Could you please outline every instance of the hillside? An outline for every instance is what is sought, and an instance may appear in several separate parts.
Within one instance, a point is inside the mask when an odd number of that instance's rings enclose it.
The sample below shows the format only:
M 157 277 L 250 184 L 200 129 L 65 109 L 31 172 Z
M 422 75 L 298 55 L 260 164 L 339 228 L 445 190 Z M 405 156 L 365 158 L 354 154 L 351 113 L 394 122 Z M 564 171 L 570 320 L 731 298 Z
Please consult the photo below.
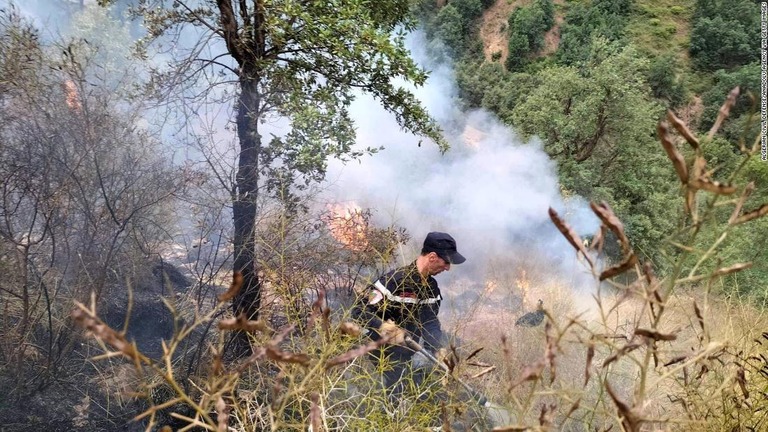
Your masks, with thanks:
M 745 123 L 759 96 L 759 8 L 753 1 L 731 0 L 721 2 L 626 0 L 556 1 L 548 0 L 455 0 L 422 15 L 430 37 L 444 41 L 456 63 L 460 94 L 466 106 L 486 108 L 525 137 L 540 137 L 547 152 L 558 164 L 560 181 L 565 189 L 588 199 L 608 200 L 627 221 L 629 236 L 638 243 L 647 258 L 663 264 L 666 260 L 653 251 L 674 229 L 672 209 L 676 193 L 670 182 L 675 173 L 662 168 L 666 157 L 654 140 L 657 123 L 669 108 L 696 131 L 705 132 L 715 123 L 715 118 L 728 93 L 738 85 L 741 91 L 729 118 L 706 151 L 718 160 L 717 170 L 724 174 L 737 166 L 742 155 L 738 148 L 728 145 L 756 132 L 755 123 Z M 762 280 L 768 282 L 767 260 L 756 260 L 756 277 L 738 285 L 741 292 L 761 293 Z M 747 253 L 749 233 L 738 231 L 740 245 L 726 252 L 733 257 Z M 756 232 L 759 238 L 768 239 L 768 226 L 762 224 Z M 763 173 L 752 161 L 748 171 L 762 177 Z M 760 198 L 752 196 L 752 206 L 760 206 Z M 448 30 L 463 28 L 463 37 Z M 768 179 L 760 177 L 757 182 L 764 185 Z

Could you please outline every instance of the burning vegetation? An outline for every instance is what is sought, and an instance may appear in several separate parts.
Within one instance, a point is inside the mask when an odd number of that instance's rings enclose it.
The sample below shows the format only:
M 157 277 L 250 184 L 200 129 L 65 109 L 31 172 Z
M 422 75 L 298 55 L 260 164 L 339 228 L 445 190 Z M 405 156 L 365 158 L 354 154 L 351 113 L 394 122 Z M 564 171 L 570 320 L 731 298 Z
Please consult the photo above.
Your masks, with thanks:
M 370 211 L 364 210 L 353 202 L 349 204 L 329 204 L 326 222 L 332 237 L 345 247 L 356 252 L 362 252 L 369 248 L 370 244 L 368 236 L 370 228 Z

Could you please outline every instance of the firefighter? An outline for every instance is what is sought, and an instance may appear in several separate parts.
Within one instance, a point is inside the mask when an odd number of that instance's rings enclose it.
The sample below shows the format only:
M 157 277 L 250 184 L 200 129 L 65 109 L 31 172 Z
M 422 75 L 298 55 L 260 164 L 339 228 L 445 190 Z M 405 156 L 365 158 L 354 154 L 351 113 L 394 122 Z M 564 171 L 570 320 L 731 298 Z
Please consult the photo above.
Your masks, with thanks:
M 450 269 L 451 265 L 463 263 L 466 259 L 457 251 L 455 239 L 447 233 L 439 232 L 430 232 L 425 238 L 420 255 L 412 263 L 384 274 L 370 286 L 358 302 L 352 314 L 366 329 L 368 336 L 374 340 L 378 340 L 383 336 L 390 336 L 389 343 L 380 349 L 372 352 L 370 358 L 382 369 L 384 386 L 394 395 L 399 395 L 404 390 L 405 384 L 402 379 L 411 367 L 411 361 L 414 351 L 403 345 L 406 334 L 416 341 L 422 340 L 423 347 L 440 358 L 442 353 L 443 335 L 438 315 L 442 298 L 437 282 L 433 276 Z M 412 375 L 414 381 L 420 381 L 420 377 Z

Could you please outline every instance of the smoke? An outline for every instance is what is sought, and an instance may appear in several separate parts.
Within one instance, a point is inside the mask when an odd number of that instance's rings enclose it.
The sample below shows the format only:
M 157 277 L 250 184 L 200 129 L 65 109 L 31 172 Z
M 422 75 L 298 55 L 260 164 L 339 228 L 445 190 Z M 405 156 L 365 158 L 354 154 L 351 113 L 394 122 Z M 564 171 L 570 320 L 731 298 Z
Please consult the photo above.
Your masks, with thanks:
M 411 261 L 418 253 L 424 236 L 430 231 L 446 231 L 456 238 L 459 251 L 467 257 L 467 262 L 438 277 L 441 286 L 455 284 L 462 278 L 487 279 L 500 269 L 533 272 L 538 272 L 538 280 L 557 280 L 581 293 L 592 292 L 595 283 L 583 264 L 577 262 L 575 252 L 550 221 L 547 208 L 554 207 L 581 235 L 594 234 L 599 224 L 582 198 L 562 198 L 554 163 L 543 150 L 539 139 L 524 140 L 487 110 L 462 111 L 458 108 L 455 79 L 449 65 L 431 62 L 424 49 L 427 44 L 422 34 L 414 33 L 409 36 L 409 46 L 416 60 L 431 72 L 427 85 L 414 91 L 443 129 L 452 149 L 442 155 L 432 142 L 420 143 L 419 138 L 402 131 L 393 118 L 368 97 L 360 97 L 353 106 L 360 146 L 385 146 L 378 154 L 348 164 L 330 163 L 327 192 L 331 201 L 351 202 L 374 211 L 376 222 L 384 226 L 394 224 L 406 228 L 414 239 L 402 255 L 402 262 Z

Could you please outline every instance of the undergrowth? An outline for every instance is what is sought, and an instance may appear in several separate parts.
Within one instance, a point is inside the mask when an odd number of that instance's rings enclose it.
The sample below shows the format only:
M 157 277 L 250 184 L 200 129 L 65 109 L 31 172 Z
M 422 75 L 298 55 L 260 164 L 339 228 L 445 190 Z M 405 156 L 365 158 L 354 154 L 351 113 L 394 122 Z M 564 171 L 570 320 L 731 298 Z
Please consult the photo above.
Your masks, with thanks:
M 78 305 L 72 316 L 100 342 L 105 353 L 92 359 L 97 362 L 123 357 L 134 370 L 137 385 L 132 395 L 145 401 L 147 409 L 136 417 L 150 430 L 159 426 L 165 415 L 180 422 L 177 430 L 247 431 L 330 430 L 481 430 L 510 431 L 533 430 L 691 430 L 710 431 L 763 430 L 768 428 L 768 359 L 764 353 L 768 338 L 766 313 L 746 299 L 725 295 L 729 276 L 752 266 L 750 262 L 722 262 L 717 253 L 735 227 L 765 216 L 768 205 L 756 206 L 748 199 L 755 185 L 734 183 L 744 163 L 728 173 L 709 168 L 701 150 L 709 144 L 739 94 L 736 88 L 728 97 L 711 132 L 698 138 L 671 111 L 658 127 L 659 138 L 677 174 L 683 199 L 678 228 L 661 247 L 672 271 L 657 276 L 653 264 L 637 256 L 621 222 L 607 203 L 590 204 L 602 226 L 588 246 L 556 211 L 550 210 L 551 220 L 577 252 L 595 282 L 590 305 L 586 310 L 564 286 L 518 282 L 524 302 L 546 297 L 544 328 L 521 328 L 512 326 L 512 315 L 502 315 L 482 333 L 470 325 L 456 326 L 455 333 L 467 344 L 451 348 L 444 372 L 422 360 L 429 378 L 393 401 L 380 386 L 379 373 L 365 357 L 388 340 L 370 343 L 342 306 L 330 308 L 325 289 L 305 293 L 290 281 L 290 268 L 275 268 L 275 292 L 299 297 L 282 300 L 291 306 L 289 319 L 276 329 L 268 323 L 268 309 L 259 320 L 220 315 L 240 287 L 240 276 L 235 272 L 230 290 L 219 295 L 217 304 L 205 313 L 202 304 L 164 345 L 161 360 L 147 358 L 120 332 L 102 323 L 94 306 Z M 186 336 L 199 327 L 212 323 L 220 330 L 207 343 L 198 373 L 180 381 L 174 354 Z M 253 349 L 253 355 L 236 363 L 222 360 L 227 332 L 248 331 Z M 745 163 L 759 151 L 759 139 L 736 143 Z M 459 378 L 494 402 L 484 408 L 459 384 Z M 607 241 L 617 241 L 622 255 L 612 263 L 602 253 Z M 482 308 L 472 308 L 462 321 L 468 323 L 481 318 Z M 715 242 L 701 246 L 703 229 Z M 684 157 L 679 145 L 691 146 L 690 157 Z M 352 284 L 365 287 L 365 276 Z

